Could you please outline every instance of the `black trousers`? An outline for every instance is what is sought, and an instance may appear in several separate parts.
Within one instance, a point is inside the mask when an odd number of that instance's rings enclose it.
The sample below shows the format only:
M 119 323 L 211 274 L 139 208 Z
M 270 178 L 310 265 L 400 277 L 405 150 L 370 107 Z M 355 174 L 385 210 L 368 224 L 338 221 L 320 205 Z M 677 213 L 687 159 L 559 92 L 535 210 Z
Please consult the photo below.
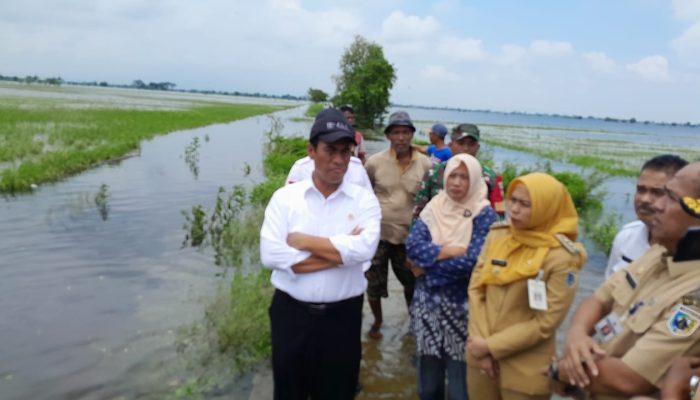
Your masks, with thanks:
M 297 301 L 283 291 L 276 290 L 269 310 L 272 338 L 272 356 L 274 387 L 274 400 L 334 400 L 353 399 L 358 381 L 361 355 L 361 323 L 363 299 L 362 295 L 335 303 L 327 303 L 323 305 L 314 305 Z

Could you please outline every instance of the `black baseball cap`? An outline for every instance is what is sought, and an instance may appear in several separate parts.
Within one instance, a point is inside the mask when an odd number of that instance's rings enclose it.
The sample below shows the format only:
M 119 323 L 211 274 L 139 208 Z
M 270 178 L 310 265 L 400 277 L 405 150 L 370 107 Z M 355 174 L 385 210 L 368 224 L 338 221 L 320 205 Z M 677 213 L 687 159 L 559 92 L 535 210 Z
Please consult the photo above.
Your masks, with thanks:
M 320 112 L 316 117 L 311 129 L 309 140 L 312 140 L 317 137 L 327 143 L 334 143 L 338 141 L 346 139 L 354 142 L 355 138 L 355 133 L 353 128 L 347 121 L 343 114 L 340 110 L 333 108 L 328 108 Z

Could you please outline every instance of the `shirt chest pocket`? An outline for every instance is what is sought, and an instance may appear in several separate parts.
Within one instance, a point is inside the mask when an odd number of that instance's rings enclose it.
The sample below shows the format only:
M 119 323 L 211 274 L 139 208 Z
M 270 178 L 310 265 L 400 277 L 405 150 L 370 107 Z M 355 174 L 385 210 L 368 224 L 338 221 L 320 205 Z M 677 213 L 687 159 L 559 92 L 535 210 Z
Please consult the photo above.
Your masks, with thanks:
M 421 181 L 423 177 L 419 178 L 416 176 L 408 175 L 411 173 L 409 172 L 401 178 L 401 182 L 404 190 L 412 196 L 416 194 L 420 188 Z
M 642 306 L 639 310 L 632 315 L 627 320 L 627 324 L 633 332 L 640 335 L 645 333 L 658 319 L 662 309 L 652 306 Z
M 637 284 L 633 276 L 626 271 L 615 275 L 614 279 L 612 292 L 611 294 L 617 306 L 623 307 L 627 307 L 631 301 L 633 295 Z
M 296 232 L 314 235 L 319 235 L 319 216 L 307 210 L 295 210 L 293 209 L 288 220 L 288 232 Z

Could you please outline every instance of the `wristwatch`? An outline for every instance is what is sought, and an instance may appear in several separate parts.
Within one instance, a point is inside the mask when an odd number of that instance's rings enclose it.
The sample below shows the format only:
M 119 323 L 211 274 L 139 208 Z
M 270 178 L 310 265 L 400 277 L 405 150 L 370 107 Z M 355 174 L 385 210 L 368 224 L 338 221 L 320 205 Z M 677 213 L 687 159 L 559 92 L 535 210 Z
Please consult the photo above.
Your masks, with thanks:
M 700 377 L 693 375 L 689 380 L 690 398 L 692 399 L 695 395 L 697 391 L 698 387 L 700 383 Z

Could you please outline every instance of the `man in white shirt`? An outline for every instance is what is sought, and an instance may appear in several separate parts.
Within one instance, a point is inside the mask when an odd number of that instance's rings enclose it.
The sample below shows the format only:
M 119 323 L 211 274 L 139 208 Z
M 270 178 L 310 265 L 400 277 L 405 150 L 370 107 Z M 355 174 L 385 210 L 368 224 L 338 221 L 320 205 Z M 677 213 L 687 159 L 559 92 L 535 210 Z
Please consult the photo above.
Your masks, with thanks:
M 616 272 L 627 267 L 632 262 L 646 253 L 655 242 L 650 233 L 649 227 L 654 213 L 653 204 L 657 199 L 664 196 L 666 183 L 679 170 L 688 164 L 686 160 L 674 155 L 661 155 L 648 160 L 643 166 L 637 184 L 634 199 L 634 207 L 638 220 L 627 224 L 621 228 L 614 239 L 605 274 L 606 280 Z
M 312 177 L 277 190 L 268 204 L 261 232 L 260 252 L 263 265 L 273 270 L 271 282 L 276 289 L 269 311 L 272 337 L 272 360 L 275 399 L 353 399 L 358 381 L 361 353 L 360 337 L 363 295 L 368 285 L 364 273 L 377 248 L 380 230 L 381 210 L 377 199 L 372 192 L 344 179 L 351 157 L 354 132 L 338 109 L 326 109 L 319 114 L 311 129 L 308 152 L 315 165 Z

